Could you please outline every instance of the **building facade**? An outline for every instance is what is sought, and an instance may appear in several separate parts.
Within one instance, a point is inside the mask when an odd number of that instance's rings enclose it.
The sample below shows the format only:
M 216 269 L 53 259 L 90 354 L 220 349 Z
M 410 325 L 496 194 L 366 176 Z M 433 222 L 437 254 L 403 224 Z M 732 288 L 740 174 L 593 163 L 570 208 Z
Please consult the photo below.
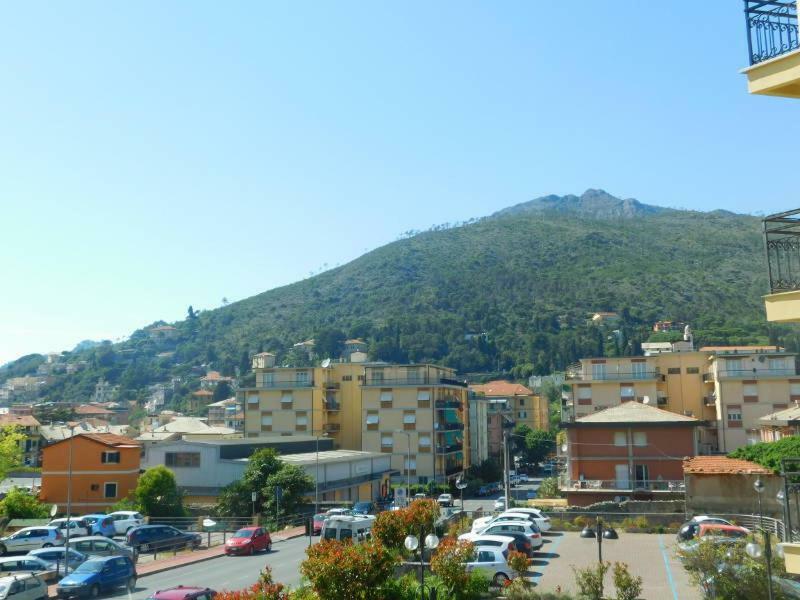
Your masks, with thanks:
M 673 413 L 633 401 L 627 402 L 563 424 L 567 431 L 567 466 L 559 481 L 560 488 L 567 498 L 569 504 L 583 506 L 606 500 L 621 500 L 625 498 L 650 499 L 665 499 L 683 494 L 683 459 L 697 454 L 697 439 L 694 431 L 701 423 L 695 418 Z
M 515 426 L 525 425 L 532 429 L 549 430 L 549 416 L 547 400 L 543 398 L 522 384 L 499 380 L 481 384 L 470 384 L 470 390 L 476 393 L 480 393 L 499 408 L 498 404 L 504 404 L 510 418 Z
M 26 466 L 37 467 L 41 464 L 40 456 L 41 440 L 40 424 L 38 420 L 31 415 L 24 415 L 4 414 L 0 416 L 0 427 L 13 427 L 25 437 L 20 442 L 20 448 L 22 455 L 23 462 Z

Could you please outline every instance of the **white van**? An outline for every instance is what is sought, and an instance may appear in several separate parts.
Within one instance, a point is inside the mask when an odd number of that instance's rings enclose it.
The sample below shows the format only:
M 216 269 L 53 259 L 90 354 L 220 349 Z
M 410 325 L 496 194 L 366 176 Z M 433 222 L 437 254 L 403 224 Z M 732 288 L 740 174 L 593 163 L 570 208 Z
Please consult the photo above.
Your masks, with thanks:
M 371 529 L 375 519 L 363 516 L 335 515 L 324 519 L 321 534 L 321 540 L 350 540 L 357 543 L 370 539 L 371 535 Z

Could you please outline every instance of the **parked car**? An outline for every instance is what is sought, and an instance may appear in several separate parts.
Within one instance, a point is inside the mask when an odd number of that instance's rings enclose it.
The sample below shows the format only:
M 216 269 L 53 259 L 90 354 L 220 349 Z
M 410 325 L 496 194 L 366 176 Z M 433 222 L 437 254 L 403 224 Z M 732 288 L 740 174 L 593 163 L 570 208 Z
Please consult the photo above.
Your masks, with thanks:
M 489 535 L 498 535 L 502 537 L 509 537 L 514 538 L 516 550 L 525 554 L 529 558 L 533 557 L 537 549 L 541 548 L 541 537 L 536 541 L 540 542 L 535 548 L 534 546 L 532 537 L 520 532 L 512 531 L 501 531 L 498 533 L 486 533 Z M 477 534 L 482 536 L 485 534 Z
M 264 528 L 252 526 L 240 529 L 225 541 L 225 555 L 246 554 L 252 555 L 256 552 L 267 551 L 271 551 L 271 538 L 269 533 Z
M 504 521 L 493 524 L 477 533 L 481 535 L 499 535 L 504 536 L 513 533 L 518 533 L 527 536 L 533 549 L 540 549 L 543 545 L 543 539 L 537 525 L 532 521 Z
M 109 537 L 113 537 L 116 533 L 113 518 L 108 515 L 100 513 L 95 513 L 82 516 L 83 520 L 91 525 L 91 529 L 86 535 L 101 535 Z
M 115 556 L 90 559 L 78 566 L 75 570 L 60 581 L 57 586 L 57 594 L 59 598 L 67 598 L 88 596 L 95 599 L 101 592 L 124 586 L 130 591 L 135 591 L 137 575 L 133 562 L 127 557 Z
M 84 554 L 92 557 L 107 556 L 126 556 L 134 560 L 134 554 L 131 548 L 105 536 L 89 536 L 71 539 L 70 544 L 71 550 L 73 549 Z
M 534 508 L 530 508 L 514 507 L 505 512 L 510 512 L 532 516 L 540 532 L 546 532 L 550 530 L 551 526 L 550 519 L 541 510 Z
M 33 572 L 38 574 L 46 581 L 56 580 L 58 577 L 54 566 L 52 567 L 45 561 L 35 557 L 27 556 L 4 557 L 0 557 L 0 576 L 7 576 L 16 573 L 27 572 Z
M 714 523 L 699 523 L 699 529 L 695 536 L 685 541 L 679 542 L 678 547 L 685 551 L 694 549 L 701 540 L 711 538 L 715 544 L 734 544 L 744 542 L 746 538 L 750 535 L 750 531 L 744 527 Z
M 66 574 L 68 570 L 72 570 L 90 558 L 85 554 L 72 548 L 69 549 L 69 563 L 67 571 L 65 563 L 67 555 L 65 547 L 54 547 L 30 551 L 26 556 L 36 558 L 47 563 L 48 567 L 59 574 Z M 74 540 L 70 540 L 72 545 Z
M 338 516 L 345 515 L 350 516 L 353 514 L 353 510 L 346 508 L 332 508 L 325 512 L 325 516 Z
M 480 486 L 478 490 L 477 491 L 477 495 L 481 497 L 484 497 L 492 494 L 491 486 L 483 485 L 485 486 Z
M 466 533 L 459 536 L 458 539 L 472 542 L 476 546 L 482 546 L 498 548 L 506 559 L 509 551 L 519 551 L 515 538 L 508 536 L 490 535 Z
M 41 577 L 33 573 L 21 573 L 14 576 L 0 577 L 0 600 L 47 600 L 48 596 L 47 586 Z
M 505 511 L 506 508 L 505 497 L 501 497 L 494 501 L 494 510 L 497 511 Z
M 127 544 L 140 552 L 160 551 L 166 549 L 171 549 L 185 547 L 197 548 L 203 540 L 199 534 L 190 532 L 184 532 L 167 525 L 143 525 L 129 530 L 127 534 Z
M 437 500 L 438 504 L 443 507 L 453 507 L 453 496 L 448 493 L 444 493 L 440 494 Z
M 374 513 L 375 507 L 373 503 L 365 501 L 363 502 L 358 502 L 354 504 L 353 509 L 353 514 L 362 514 L 362 515 Z
M 427 498 L 427 495 L 424 493 L 420 492 L 415 494 L 414 495 L 412 499 L 413 500 L 423 500 Z
M 72 517 L 68 519 L 64 518 L 54 519 L 49 522 L 49 526 L 58 528 L 65 537 L 67 536 L 67 532 L 69 531 L 69 537 L 71 538 L 88 535 L 91 525 L 81 517 Z
M 108 514 L 108 517 L 113 518 L 113 524 L 116 534 L 120 535 L 125 534 L 132 528 L 145 524 L 145 519 L 139 512 L 131 511 L 116 511 Z
M 212 600 L 217 594 L 217 592 L 209 588 L 182 586 L 156 591 L 146 600 Z
M 312 534 L 316 536 L 316 535 L 320 535 L 326 515 L 324 514 L 315 514 L 312 519 Z
M 490 525 L 503 521 L 517 521 L 521 520 L 535 523 L 541 532 L 548 531 L 551 526 L 549 519 L 536 509 L 521 509 L 513 508 L 494 517 L 485 517 L 474 520 L 472 526 L 472 531 L 476 532 L 484 529 Z
M 478 570 L 482 571 L 495 585 L 501 587 L 514 578 L 513 570 L 509 566 L 501 551 L 497 547 L 477 546 L 475 549 L 475 561 L 466 564 L 467 571 Z
M 732 525 L 729 521 L 718 517 L 696 516 L 682 525 L 679 529 L 676 538 L 678 543 L 689 541 L 696 537 L 700 529 L 700 525 L 704 523 L 709 524 Z
M 8 552 L 26 552 L 37 549 L 61 545 L 64 545 L 64 538 L 60 531 L 56 527 L 42 526 L 40 527 L 29 527 L 23 528 L 8 536 L 0 538 L 0 555 L 4 555 Z

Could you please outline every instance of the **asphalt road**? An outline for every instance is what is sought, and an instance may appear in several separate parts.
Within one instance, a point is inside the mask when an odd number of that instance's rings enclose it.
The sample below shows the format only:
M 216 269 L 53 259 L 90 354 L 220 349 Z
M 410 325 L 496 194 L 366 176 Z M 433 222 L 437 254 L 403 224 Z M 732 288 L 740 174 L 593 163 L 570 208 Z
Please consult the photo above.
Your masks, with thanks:
M 178 568 L 141 578 L 138 582 L 136 591 L 131 596 L 121 589 L 110 597 L 127 598 L 134 600 L 143 600 L 149 597 L 153 592 L 180 585 L 209 587 L 218 591 L 242 589 L 256 582 L 261 569 L 267 564 L 272 568 L 274 580 L 292 587 L 299 586 L 301 578 L 298 565 L 305 559 L 305 550 L 308 545 L 308 537 L 303 537 L 274 543 L 272 552 L 251 556 L 231 557 L 226 556 Z
M 500 492 L 487 497 L 464 498 L 464 509 L 468 512 L 472 512 L 480 508 L 485 512 L 490 513 L 494 511 L 494 501 L 505 496 Z M 511 488 L 511 496 L 516 499 L 525 500 L 527 492 L 537 490 L 542 479 L 538 477 L 531 482 Z M 456 506 L 459 506 L 457 501 Z

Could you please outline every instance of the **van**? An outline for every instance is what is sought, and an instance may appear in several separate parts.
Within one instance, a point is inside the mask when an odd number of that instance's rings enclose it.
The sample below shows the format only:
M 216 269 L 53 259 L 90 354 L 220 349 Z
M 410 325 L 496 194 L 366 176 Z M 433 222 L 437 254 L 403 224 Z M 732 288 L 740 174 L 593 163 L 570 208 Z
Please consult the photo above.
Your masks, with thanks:
M 367 518 L 359 516 L 333 516 L 329 517 L 324 520 L 321 534 L 321 540 L 338 540 L 336 541 L 350 540 L 356 543 L 370 539 L 371 535 L 371 529 L 374 522 L 374 518 Z
M 0 600 L 47 600 L 48 596 L 48 589 L 42 578 L 35 574 L 31 573 L 21 573 L 14 576 L 8 576 L 0 577 Z

